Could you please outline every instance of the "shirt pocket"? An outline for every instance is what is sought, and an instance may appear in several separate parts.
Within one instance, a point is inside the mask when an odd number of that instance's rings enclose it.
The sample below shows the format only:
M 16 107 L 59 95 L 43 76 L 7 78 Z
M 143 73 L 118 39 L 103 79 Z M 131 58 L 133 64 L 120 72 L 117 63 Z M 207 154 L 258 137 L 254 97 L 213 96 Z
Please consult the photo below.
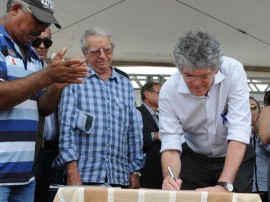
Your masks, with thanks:
M 118 124 L 122 131 L 123 130 L 127 130 L 129 125 L 129 108 L 127 104 L 122 100 L 120 99 L 116 99 L 115 111 L 113 112 L 115 117 L 116 124 Z
M 77 127 L 78 128 L 87 134 L 89 134 L 91 130 L 93 127 L 95 120 L 95 116 L 91 114 L 84 111 L 80 110 L 78 116 L 76 125 Z

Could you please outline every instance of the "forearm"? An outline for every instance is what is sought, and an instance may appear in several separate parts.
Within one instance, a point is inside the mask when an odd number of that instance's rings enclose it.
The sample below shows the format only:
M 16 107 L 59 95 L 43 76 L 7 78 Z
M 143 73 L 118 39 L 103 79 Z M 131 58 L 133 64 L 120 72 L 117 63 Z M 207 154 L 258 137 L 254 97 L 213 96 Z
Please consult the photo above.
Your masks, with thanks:
M 59 103 L 61 97 L 62 91 L 63 88 L 59 88 L 58 89 L 57 84 L 53 84 L 48 87 L 40 98 L 39 97 L 38 103 L 39 111 L 42 115 L 46 116 L 52 113 L 57 107 Z
M 44 78 L 46 78 L 46 73 L 42 70 L 38 72 L 37 72 L 25 77 L 10 81 L 6 81 L 0 82 L 0 110 L 3 110 L 11 108 L 18 104 L 19 104 L 28 99 L 32 97 L 38 92 L 42 89 L 51 84 L 49 80 Z
M 161 157 L 162 167 L 163 177 L 165 178 L 170 175 L 168 171 L 168 166 L 170 167 L 172 171 L 176 178 L 178 178 L 180 175 L 181 168 L 180 155 L 179 151 L 175 150 L 167 150 L 163 152 Z
M 246 149 L 247 145 L 236 141 L 233 141 L 231 140 L 228 145 L 228 148 L 226 156 L 225 161 L 224 167 L 220 177 L 218 181 L 229 182 L 233 182 L 235 178 L 239 168 L 242 162 Z
M 71 161 L 66 164 L 67 174 L 67 185 L 81 185 L 82 183 L 79 173 L 77 162 L 78 161 Z

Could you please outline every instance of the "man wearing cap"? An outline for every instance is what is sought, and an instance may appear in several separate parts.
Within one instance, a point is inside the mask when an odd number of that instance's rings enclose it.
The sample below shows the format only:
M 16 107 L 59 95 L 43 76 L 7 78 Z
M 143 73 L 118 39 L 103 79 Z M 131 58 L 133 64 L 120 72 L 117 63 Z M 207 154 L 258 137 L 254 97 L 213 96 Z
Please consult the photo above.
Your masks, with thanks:
M 33 173 L 35 177 L 36 182 L 35 193 L 35 202 L 44 202 L 53 201 L 55 193 L 49 190 L 50 184 L 63 184 L 63 174 L 62 169 L 52 168 L 52 163 L 55 158 L 59 153 L 58 142 L 58 123 L 57 112 L 55 112 L 46 117 L 41 117 L 41 120 L 39 124 L 39 130 L 35 148 L 35 160 L 33 168 Z M 47 64 L 44 60 L 47 58 L 48 52 L 50 48 L 53 43 L 51 35 L 51 30 L 49 26 L 37 39 L 32 42 L 32 45 L 36 51 L 40 58 L 44 68 L 46 68 Z
M 15 0 L 8 0 L 7 5 L 6 13 L 4 17 L 0 19 L 0 121 L 0 201 L 25 201 L 30 202 L 34 200 L 35 181 L 31 172 L 34 158 L 35 138 L 36 138 L 39 119 L 39 113 L 45 116 L 50 114 L 57 106 L 63 88 L 70 83 L 80 83 L 84 82 L 80 78 L 87 76 L 89 69 L 86 65 L 84 59 L 74 58 L 63 61 L 63 57 L 67 49 L 60 50 L 47 67 L 43 69 L 39 57 L 31 46 L 31 43 L 48 27 L 53 23 L 60 28 L 59 24 L 53 16 L 53 1 Z

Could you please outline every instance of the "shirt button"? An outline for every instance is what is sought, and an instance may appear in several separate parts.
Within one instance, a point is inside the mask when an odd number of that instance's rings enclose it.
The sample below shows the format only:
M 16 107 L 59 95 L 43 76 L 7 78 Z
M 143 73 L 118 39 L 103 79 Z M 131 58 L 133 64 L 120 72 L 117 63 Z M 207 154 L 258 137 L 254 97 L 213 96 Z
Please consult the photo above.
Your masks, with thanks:
M 109 117 L 110 115 L 108 112 L 107 116 Z
M 108 128 L 106 129 L 110 130 L 110 128 Z

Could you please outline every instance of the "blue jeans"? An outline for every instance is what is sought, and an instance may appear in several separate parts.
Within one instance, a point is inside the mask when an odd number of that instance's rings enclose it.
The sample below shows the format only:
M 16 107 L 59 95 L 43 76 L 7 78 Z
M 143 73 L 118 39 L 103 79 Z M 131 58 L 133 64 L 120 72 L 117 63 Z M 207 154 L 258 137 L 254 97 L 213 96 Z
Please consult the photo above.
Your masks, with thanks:
M 29 183 L 25 185 L 18 185 L 4 186 L 0 186 L 0 201 L 3 202 L 33 202 L 34 200 L 35 182 L 35 180 L 34 180 Z

